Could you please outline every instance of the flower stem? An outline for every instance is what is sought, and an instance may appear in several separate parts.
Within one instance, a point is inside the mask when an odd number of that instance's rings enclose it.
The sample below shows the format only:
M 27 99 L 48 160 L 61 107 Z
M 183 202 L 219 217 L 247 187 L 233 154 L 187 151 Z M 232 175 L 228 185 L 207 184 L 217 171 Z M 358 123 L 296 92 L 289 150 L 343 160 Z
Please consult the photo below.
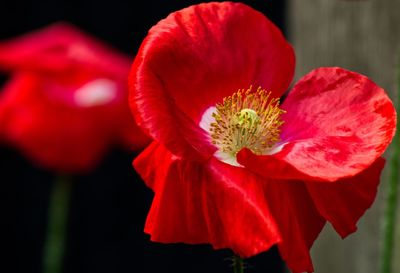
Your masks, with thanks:
M 240 256 L 236 255 L 234 255 L 233 258 L 233 265 L 234 273 L 243 273 L 244 271 L 244 264 L 243 260 Z
M 43 266 L 42 273 L 62 273 L 62 266 L 66 231 L 66 227 L 68 211 L 68 207 L 70 196 L 70 180 L 63 176 L 60 176 L 55 180 L 50 198 L 48 213 L 48 218 L 46 239 L 44 247 Z
M 400 132 L 398 124 L 397 126 L 397 131 L 395 136 L 393 140 L 392 147 L 393 150 L 392 155 L 390 162 L 390 176 L 389 185 L 386 202 L 386 209 L 384 217 L 384 238 L 382 255 L 381 260 L 381 273 L 392 273 L 392 266 L 394 243 L 395 232 L 396 216 L 396 208 L 398 200 L 398 185 L 400 180 L 399 176 L 399 172 L 400 164 L 399 166 L 400 150 Z M 400 63 L 399 61 L 398 76 L 398 85 L 397 100 L 394 101 L 398 111 L 400 108 Z

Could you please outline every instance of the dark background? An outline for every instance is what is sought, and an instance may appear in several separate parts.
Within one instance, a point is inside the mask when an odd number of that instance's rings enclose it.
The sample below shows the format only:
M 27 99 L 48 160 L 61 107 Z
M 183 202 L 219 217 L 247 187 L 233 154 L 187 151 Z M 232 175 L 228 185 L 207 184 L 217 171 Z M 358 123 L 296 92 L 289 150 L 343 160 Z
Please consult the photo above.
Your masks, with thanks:
M 160 244 L 149 241 L 149 236 L 143 233 L 144 221 L 152 200 L 152 192 L 146 187 L 130 165 L 136 154 L 115 150 L 108 155 L 100 166 L 90 174 L 73 177 L 72 191 L 68 219 L 66 251 L 64 261 L 64 273 L 184 272 L 189 273 L 205 272 L 214 273 L 232 272 L 230 258 L 233 254 L 228 250 L 213 250 L 209 245 Z M 13 37 L 58 21 L 67 21 L 133 57 L 149 28 L 171 12 L 201 1 L 165 0 L 128 1 L 118 0 L 56 0 L 18 1 L 0 0 L 0 40 Z M 6 252 L 0 265 L 0 272 L 33 273 L 41 273 L 42 253 L 45 236 L 48 202 L 55 176 L 51 172 L 37 168 L 14 148 L 1 146 L 0 151 L 0 173 L 2 210 L 1 225 L 6 230 L 0 234 L 1 249 Z M 277 273 L 282 272 L 282 263 L 275 249 L 246 260 L 247 272 L 272 272 Z M 242 1 L 264 13 L 284 30 L 284 0 L 270 0 L 268 1 Z M 0 85 L 7 80 L 7 75 L 0 73 Z

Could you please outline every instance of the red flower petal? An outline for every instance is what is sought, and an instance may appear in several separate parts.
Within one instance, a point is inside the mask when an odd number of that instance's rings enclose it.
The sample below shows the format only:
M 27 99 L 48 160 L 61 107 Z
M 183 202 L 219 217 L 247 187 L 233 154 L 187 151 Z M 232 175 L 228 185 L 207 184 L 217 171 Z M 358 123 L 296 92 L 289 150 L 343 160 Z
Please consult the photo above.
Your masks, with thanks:
M 91 170 L 101 159 L 104 154 L 112 145 L 121 143 L 133 149 L 139 149 L 148 143 L 148 139 L 135 124 L 129 110 L 126 78 L 129 71 L 129 58 L 110 49 L 102 43 L 84 34 L 75 28 L 66 24 L 56 24 L 47 28 L 15 39 L 0 43 L 0 67 L 15 70 L 0 96 L 0 134 L 3 141 L 14 145 L 40 166 L 61 172 L 79 172 Z
M 262 188 L 263 183 L 255 176 L 248 173 L 243 169 L 230 166 L 213 159 L 206 166 L 181 159 L 173 155 L 159 144 L 154 141 L 134 162 L 135 168 L 156 194 L 146 223 L 145 231 L 151 235 L 152 240 L 167 243 L 177 242 L 194 243 L 211 243 L 214 248 L 230 248 L 235 252 L 244 257 L 251 256 L 268 249 L 274 244 L 280 241 L 279 232 L 266 204 Z
M 107 123 L 105 109 L 96 107 L 91 109 L 79 108 L 73 109 L 67 104 L 54 100 L 46 95 L 46 80 L 36 75 L 21 73 L 13 77 L 4 90 L 0 101 L 1 127 L 2 135 L 7 142 L 15 145 L 20 149 L 37 164 L 56 171 L 68 173 L 86 171 L 92 169 L 102 157 L 109 145 L 112 135 L 100 121 Z
M 286 262 L 288 266 L 294 273 L 306 272 L 314 272 L 309 250 L 322 229 L 325 223 L 325 219 L 321 217 L 314 204 L 304 184 L 291 181 L 285 181 L 281 180 L 264 183 L 265 200 L 267 200 L 282 237 L 282 241 L 278 245 L 282 257 Z
M 217 103 L 240 88 L 246 88 L 250 85 L 261 86 L 273 92 L 273 96 L 279 97 L 285 91 L 292 79 L 294 68 L 294 52 L 280 32 L 264 15 L 240 3 L 223 2 L 225 3 L 210 3 L 193 6 L 171 14 L 151 29 L 136 58 L 130 75 L 131 103 L 137 122 L 155 139 L 161 142 L 173 153 L 191 158 L 196 152 L 210 155 L 215 151 L 205 139 L 204 132 L 197 127 L 202 114 L 208 107 Z
M 229 248 L 244 257 L 255 255 L 270 248 L 273 244 L 277 243 L 283 258 L 294 272 L 313 271 L 309 250 L 314 241 L 324 225 L 325 221 L 316 209 L 305 186 L 301 183 L 293 183 L 289 181 L 264 181 L 241 168 L 233 167 L 213 159 L 206 166 L 184 160 L 173 155 L 158 143 L 154 141 L 134 162 L 135 167 L 147 184 L 156 193 L 147 219 L 145 231 L 151 235 L 151 239 L 158 242 L 211 243 L 214 248 Z
M 120 97 L 104 105 L 82 106 L 76 105 L 72 96 L 77 87 L 63 86 L 47 77 L 42 77 L 38 75 L 29 73 L 16 73 L 3 89 L 0 99 L 0 138 L 6 143 L 14 145 L 27 155 L 34 163 L 52 170 L 67 173 L 89 171 L 100 161 L 107 150 L 114 144 L 131 142 L 129 148 L 138 149 L 147 144 L 148 140 L 135 125 L 128 108 L 127 101 Z M 117 92 L 122 92 L 121 86 Z
M 119 119 L 114 119 L 111 123 L 115 124 L 115 132 L 117 132 L 117 137 L 115 141 L 117 143 L 121 143 L 123 148 L 124 147 L 132 151 L 136 150 L 140 150 L 147 146 L 151 141 L 151 140 L 148 136 L 144 134 L 140 128 L 136 123 L 129 109 L 128 102 L 124 100 L 119 107 L 115 107 L 114 113 Z
M 281 139 L 286 144 L 281 151 L 273 155 L 257 156 L 245 149 L 238 154 L 238 162 L 250 169 L 265 176 L 287 179 L 304 179 L 309 180 L 332 181 L 355 175 L 369 166 L 382 154 L 391 141 L 395 131 L 396 115 L 393 105 L 383 90 L 364 76 L 339 68 L 321 68 L 313 71 L 300 80 L 290 93 L 281 107 L 288 112 L 283 117 L 285 123 L 282 128 Z
M 4 69 L 13 70 L 31 70 L 55 74 L 61 71 L 64 75 L 68 72 L 69 78 L 71 73 L 78 71 L 81 73 L 89 73 L 104 77 L 119 75 L 117 74 L 126 75 L 129 70 L 130 64 L 129 58 L 119 54 L 115 54 L 113 49 L 109 48 L 101 42 L 85 34 L 70 24 L 64 23 L 57 23 L 46 28 L 9 40 L 0 42 L 0 67 Z
M 237 155 L 237 161 L 247 169 L 251 171 L 267 178 L 274 179 L 284 179 L 309 180 L 315 179 L 303 173 L 297 169 L 293 166 L 282 160 L 274 155 L 266 155 L 262 156 L 254 154 L 252 151 L 244 147 Z
M 344 237 L 357 230 L 356 224 L 359 219 L 372 204 L 375 198 L 377 191 L 377 187 L 379 183 L 380 174 L 384 166 L 384 158 L 378 158 L 370 167 L 359 174 L 351 178 L 342 179 L 335 183 L 320 183 L 310 182 L 306 183 L 307 188 L 318 210 L 324 218 L 331 222 L 338 233 Z

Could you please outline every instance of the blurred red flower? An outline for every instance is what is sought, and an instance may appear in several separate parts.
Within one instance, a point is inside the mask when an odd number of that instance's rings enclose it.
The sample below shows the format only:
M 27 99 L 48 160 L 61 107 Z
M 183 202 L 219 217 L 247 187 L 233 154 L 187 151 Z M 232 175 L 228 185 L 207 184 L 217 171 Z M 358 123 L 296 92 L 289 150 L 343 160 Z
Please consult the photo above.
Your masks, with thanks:
M 0 139 L 19 148 L 38 165 L 60 172 L 79 172 L 91 170 L 99 161 L 112 144 L 122 144 L 133 149 L 141 148 L 148 142 L 134 122 L 129 110 L 128 102 L 127 81 L 130 65 L 130 59 L 66 23 L 58 23 L 44 29 L 11 40 L 0 42 L 0 69 L 11 72 L 11 76 L 0 94 Z
M 365 76 L 339 68 L 318 68 L 299 80 L 280 107 L 279 99 L 288 87 L 293 77 L 295 63 L 294 52 L 281 33 L 264 15 L 240 3 L 223 2 L 196 5 L 171 14 L 152 28 L 143 43 L 133 65 L 130 76 L 130 104 L 138 124 L 155 140 L 134 162 L 134 166 L 155 194 L 145 227 L 152 240 L 160 242 L 210 243 L 215 248 L 230 248 L 242 257 L 249 257 L 277 245 L 282 257 L 294 272 L 313 271 L 309 250 L 327 220 L 343 238 L 355 231 L 357 221 L 374 200 L 384 162 L 381 156 L 395 133 L 396 115 L 392 103 L 383 90 Z

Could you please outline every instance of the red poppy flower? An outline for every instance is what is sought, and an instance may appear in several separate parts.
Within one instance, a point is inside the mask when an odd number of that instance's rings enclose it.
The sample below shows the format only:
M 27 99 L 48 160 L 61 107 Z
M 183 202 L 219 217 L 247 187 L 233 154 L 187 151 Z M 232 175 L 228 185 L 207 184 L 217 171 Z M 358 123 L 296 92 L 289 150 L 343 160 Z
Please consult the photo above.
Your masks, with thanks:
M 0 96 L 0 138 L 7 143 L 11 143 L 18 147 L 39 165 L 61 172 L 77 172 L 91 170 L 111 145 L 119 143 L 129 145 L 133 149 L 142 147 L 146 142 L 146 138 L 135 124 L 129 110 L 126 78 L 129 72 L 130 64 L 129 58 L 109 48 L 98 41 L 82 33 L 72 26 L 63 23 L 59 23 L 42 30 L 12 40 L 0 42 L 0 68 L 12 73 L 9 82 L 4 86 Z
M 134 162 L 134 166 L 155 194 L 145 227 L 152 240 L 160 242 L 210 243 L 215 248 L 229 248 L 242 257 L 249 257 L 277 245 L 283 258 L 294 272 L 313 271 L 309 250 L 325 223 L 329 220 L 342 238 L 355 231 L 357 221 L 374 200 L 384 162 L 381 156 L 395 133 L 396 116 L 392 103 L 383 90 L 365 76 L 339 68 L 322 68 L 312 71 L 298 82 L 280 107 L 279 99 L 288 87 L 293 76 L 295 62 L 293 50 L 281 33 L 264 15 L 240 3 L 223 2 L 196 5 L 171 14 L 152 28 L 144 41 L 134 62 L 130 76 L 130 104 L 138 124 L 155 140 Z

